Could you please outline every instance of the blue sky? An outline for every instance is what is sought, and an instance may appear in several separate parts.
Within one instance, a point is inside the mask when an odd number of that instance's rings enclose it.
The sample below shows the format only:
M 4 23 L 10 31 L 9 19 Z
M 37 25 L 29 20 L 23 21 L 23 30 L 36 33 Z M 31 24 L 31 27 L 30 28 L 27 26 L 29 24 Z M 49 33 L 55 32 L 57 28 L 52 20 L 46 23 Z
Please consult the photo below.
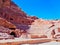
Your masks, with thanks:
M 60 19 L 60 0 L 13 0 L 21 9 L 29 15 L 34 16 L 36 16 L 40 18 L 47 19 Z

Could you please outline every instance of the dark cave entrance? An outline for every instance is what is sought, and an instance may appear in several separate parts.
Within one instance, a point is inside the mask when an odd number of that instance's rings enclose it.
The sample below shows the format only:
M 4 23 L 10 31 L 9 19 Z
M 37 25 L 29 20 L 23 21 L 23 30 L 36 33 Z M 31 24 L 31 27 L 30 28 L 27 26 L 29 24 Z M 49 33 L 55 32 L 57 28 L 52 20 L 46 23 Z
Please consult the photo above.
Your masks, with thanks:
M 17 37 L 15 33 L 16 32 L 11 32 L 10 35 L 14 35 L 12 36 Z

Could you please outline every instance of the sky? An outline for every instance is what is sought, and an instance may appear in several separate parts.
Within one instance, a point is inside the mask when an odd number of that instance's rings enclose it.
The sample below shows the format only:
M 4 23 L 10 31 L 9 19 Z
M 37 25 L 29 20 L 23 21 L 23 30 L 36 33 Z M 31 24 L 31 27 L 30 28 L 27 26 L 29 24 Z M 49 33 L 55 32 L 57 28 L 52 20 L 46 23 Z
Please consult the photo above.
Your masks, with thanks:
M 35 16 L 39 18 L 46 19 L 51 19 L 49 20 L 54 19 L 60 19 L 60 0 L 11 0 L 14 2 L 26 13 L 27 13 L 27 15 L 31 16 Z

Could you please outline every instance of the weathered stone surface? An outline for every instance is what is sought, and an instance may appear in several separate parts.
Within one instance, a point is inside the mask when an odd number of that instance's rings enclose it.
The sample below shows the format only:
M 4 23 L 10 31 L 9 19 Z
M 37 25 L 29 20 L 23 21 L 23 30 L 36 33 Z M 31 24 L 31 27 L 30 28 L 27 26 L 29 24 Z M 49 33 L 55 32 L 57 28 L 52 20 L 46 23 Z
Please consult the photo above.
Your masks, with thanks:
M 10 28 L 10 32 L 9 33 L 14 32 L 15 33 L 17 37 L 21 36 L 21 34 L 23 34 L 23 36 L 25 35 L 26 36 L 27 33 L 29 33 L 31 35 L 32 38 L 43 38 L 43 37 L 45 38 L 48 37 L 48 38 L 55 38 L 55 37 L 60 35 L 60 21 L 57 21 L 57 20 L 51 20 L 50 22 L 49 20 L 43 20 L 43 19 L 41 20 L 41 19 L 39 19 L 36 17 L 35 16 L 27 16 L 27 14 L 25 12 L 21 10 L 21 8 L 18 7 L 14 2 L 11 1 L 11 0 L 0 0 L 0 26 L 6 27 L 5 28 Z M 13 31 L 13 30 L 11 30 L 11 28 L 18 28 Z M 20 32 L 21 30 L 23 30 L 23 32 Z M 1 30 L 3 30 L 3 29 L 6 30 L 3 28 Z M 1 31 L 4 32 L 4 31 Z M 24 32 L 24 31 L 26 31 Z M 34 35 L 32 36 L 32 35 Z M 7 29 L 8 30 L 8 29 Z M 8 31 L 7 31 L 8 32 Z M 40 37 L 41 36 L 41 37 Z
M 1 26 L 5 27 L 5 28 L 3 28 L 1 27 L 1 30 L 0 30 L 1 32 L 7 32 L 9 35 L 11 32 L 14 32 L 18 38 L 21 34 L 20 34 L 20 30 L 24 30 L 23 32 L 26 30 L 29 29 L 29 26 L 28 25 L 31 25 L 32 22 L 34 22 L 35 19 L 37 19 L 37 17 L 34 16 L 35 17 L 27 16 L 27 14 L 21 10 L 21 8 L 19 8 L 15 3 L 10 0 L 0 0 L 0 24 Z M 12 28 L 18 28 L 19 30 L 17 30 L 16 29 L 14 31 L 13 30 L 11 30 Z M 7 29 L 5 29 L 6 27 Z M 8 28 L 10 28 L 8 29 Z M 5 30 L 7 30 L 5 31 Z M 4 30 L 3 30 L 4 29 Z M 9 30 L 10 30 L 10 31 Z
M 6 28 L 2 26 L 0 26 L 0 32 L 3 33 L 8 33 L 9 35 L 10 29 L 8 28 Z
M 58 28 L 58 32 L 60 32 L 60 28 Z
M 0 0 L 0 8 L 6 7 L 10 7 L 10 1 L 12 0 Z
M 31 25 L 32 21 L 33 23 L 35 19 L 39 19 L 38 18 L 34 16 L 30 17 L 32 16 L 27 16 L 27 15 L 24 11 L 20 10 L 22 9 L 18 7 L 15 3 L 10 0 L 1 0 L 0 3 L 0 17 L 1 17 L 12 23 L 16 25 L 16 27 L 20 29 L 25 30 L 29 29 L 29 26 L 27 25 Z M 24 27 L 24 28 L 23 29 L 23 27 Z
M 3 0 L 0 1 L 2 3 L 3 2 L 2 6 L 0 5 L 2 7 L 4 8 L 0 8 L 1 12 L 0 10 L 0 17 L 2 17 L 9 21 L 13 23 L 21 24 L 25 24 L 30 25 L 34 20 L 32 19 L 38 19 L 35 17 L 30 17 L 28 20 L 28 15 L 27 17 L 26 13 L 23 12 L 15 3 L 10 0 L 4 0 L 4 3 Z
M 7 28 L 15 28 L 17 27 L 13 24 L 2 18 L 0 18 L 0 26 L 3 26 Z
M 38 17 L 34 16 L 28 16 L 28 18 L 34 20 L 38 19 Z
M 20 29 L 10 30 L 10 35 L 16 36 L 15 37 L 20 37 L 22 33 L 21 33 L 21 30 Z M 15 34 L 13 34 L 14 32 Z M 13 33 L 12 33 L 13 32 Z M 11 34 L 12 33 L 12 34 Z
M 55 36 L 60 37 L 56 35 L 60 35 L 60 22 L 58 21 L 53 20 L 49 21 L 50 20 L 44 20 L 38 19 L 34 21 L 30 27 L 27 32 L 31 35 L 32 35 L 34 36 L 31 36 L 35 38 L 43 35 L 43 38 L 45 34 L 48 38 L 53 38 L 57 37 Z M 53 23 L 52 24 L 52 22 L 53 22 Z

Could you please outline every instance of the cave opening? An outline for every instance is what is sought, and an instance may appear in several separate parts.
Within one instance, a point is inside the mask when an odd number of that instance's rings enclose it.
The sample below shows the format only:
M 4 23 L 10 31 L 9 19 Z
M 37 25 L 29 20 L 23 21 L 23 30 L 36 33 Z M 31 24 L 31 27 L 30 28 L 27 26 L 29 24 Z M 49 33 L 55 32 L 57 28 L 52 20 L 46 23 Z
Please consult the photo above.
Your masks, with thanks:
M 16 32 L 12 32 L 9 34 L 15 37 L 17 37 L 15 33 Z
M 13 20 L 13 18 L 10 18 L 10 20 Z
M 5 0 L 1 0 L 4 2 L 5 2 Z

